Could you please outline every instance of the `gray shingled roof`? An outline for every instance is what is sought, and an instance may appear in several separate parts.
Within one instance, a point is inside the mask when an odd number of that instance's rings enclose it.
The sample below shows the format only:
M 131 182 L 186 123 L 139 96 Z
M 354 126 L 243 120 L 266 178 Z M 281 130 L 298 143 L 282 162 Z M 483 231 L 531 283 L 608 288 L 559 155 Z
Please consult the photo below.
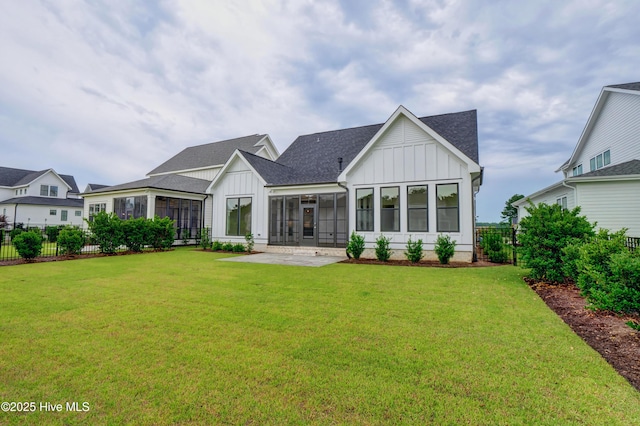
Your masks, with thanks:
M 340 172 L 338 158 L 342 158 L 342 169 L 346 168 L 380 129 L 384 124 L 371 125 L 299 136 L 275 162 L 245 155 L 245 157 L 265 180 L 269 185 L 289 185 L 336 182 Z M 435 131 L 474 161 L 478 162 L 477 114 L 475 110 L 420 118 L 420 120 Z
M 15 186 L 25 185 L 47 172 L 49 170 L 36 171 L 4 167 L 0 167 L 0 186 L 14 187 Z M 73 176 L 59 174 L 60 177 L 71 187 L 70 192 L 77 193 L 79 192 L 77 185 Z
M 72 198 L 58 198 L 48 197 L 28 196 L 23 197 L 16 197 L 9 199 L 0 202 L 0 204 L 10 204 L 33 205 L 40 205 L 53 206 L 77 208 L 83 208 L 84 200 Z
M 640 160 L 635 159 L 630 161 L 606 167 L 574 177 L 571 177 L 571 179 L 576 179 L 592 177 L 622 176 L 627 175 L 640 175 Z
M 88 194 L 92 194 L 124 190 L 141 189 L 146 188 L 176 191 L 194 193 L 205 193 L 210 181 L 173 174 L 154 176 L 149 178 L 99 189 L 93 191 Z
M 104 188 L 108 187 L 110 185 L 96 184 L 89 183 L 88 185 L 87 183 L 87 189 L 88 187 L 89 191 L 93 191 Z
M 640 82 L 632 82 L 634 83 L 630 83 L 611 85 L 605 87 L 607 87 L 628 90 L 640 91 Z
M 257 152 L 262 146 L 254 146 L 267 135 L 252 135 L 243 137 L 200 145 L 187 148 L 165 162 L 148 173 L 150 175 L 173 172 L 217 165 L 224 165 L 236 149 L 240 149 L 252 153 Z

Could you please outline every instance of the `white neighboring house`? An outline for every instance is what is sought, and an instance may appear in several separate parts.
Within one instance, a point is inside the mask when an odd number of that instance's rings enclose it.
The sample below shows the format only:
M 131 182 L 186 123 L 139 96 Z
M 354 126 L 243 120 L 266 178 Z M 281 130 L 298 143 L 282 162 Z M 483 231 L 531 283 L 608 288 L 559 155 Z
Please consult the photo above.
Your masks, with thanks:
M 11 227 L 21 223 L 26 226 L 67 225 L 83 226 L 83 200 L 78 197 L 79 192 L 73 175 L 60 175 L 52 169 L 37 171 L 0 167 L 0 213 L 6 216 Z
M 408 238 L 423 240 L 427 258 L 435 258 L 433 251 L 435 240 L 439 234 L 450 235 L 457 243 L 454 260 L 471 262 L 474 256 L 475 196 L 482 182 L 482 170 L 478 161 L 477 115 L 476 110 L 419 118 L 401 105 L 385 123 L 300 136 L 276 159 L 266 159 L 238 148 L 214 179 L 208 189 L 213 201 L 212 230 L 213 240 L 244 242 L 245 233 L 253 233 L 257 250 L 287 252 L 302 251 L 343 253 L 351 232 L 355 231 L 365 237 L 367 250 L 365 257 L 372 257 L 376 238 L 381 235 L 389 236 L 395 258 L 402 258 Z
M 594 108 L 571 156 L 557 171 L 562 171 L 563 179 L 557 183 L 534 193 L 512 204 L 518 208 L 518 218 L 528 215 L 526 209 L 530 200 L 534 205 L 543 202 L 548 204 L 557 203 L 569 209 L 580 206 L 582 214 L 599 227 L 615 231 L 627 227 L 629 236 L 640 237 L 640 82 L 607 86 L 602 89 Z
M 241 149 L 261 157 L 273 159 L 280 155 L 268 135 L 252 135 L 244 137 L 200 145 L 187 148 L 149 172 L 145 179 L 112 186 L 96 185 L 89 185 L 81 195 L 85 199 L 84 214 L 90 221 L 99 211 L 114 212 L 122 219 L 143 217 L 151 219 L 156 215 L 160 217 L 168 217 L 175 221 L 177 238 L 183 238 L 185 231 L 193 238 L 207 223 L 211 223 L 211 198 L 206 192 L 207 187 L 235 151 Z

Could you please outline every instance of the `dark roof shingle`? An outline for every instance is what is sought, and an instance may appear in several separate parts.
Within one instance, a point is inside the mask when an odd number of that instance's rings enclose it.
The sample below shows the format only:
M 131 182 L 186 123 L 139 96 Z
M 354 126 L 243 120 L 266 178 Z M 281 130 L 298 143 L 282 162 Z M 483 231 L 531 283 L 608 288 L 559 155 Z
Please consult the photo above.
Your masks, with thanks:
M 192 193 L 205 193 L 210 181 L 173 174 L 154 176 L 149 178 L 108 187 L 97 189 L 88 194 L 91 194 L 124 190 L 140 189 L 145 188 L 168 190 Z
M 210 166 L 223 165 L 231 156 L 236 149 L 240 149 L 248 152 L 255 153 L 262 147 L 255 145 L 267 135 L 252 135 L 243 137 L 200 145 L 186 148 L 182 151 L 148 173 L 150 175 L 174 172 Z
M 640 91 L 640 82 L 632 82 L 634 83 L 630 83 L 611 85 L 605 87 L 607 87 L 628 90 Z
M 29 183 L 49 171 L 49 169 L 40 171 L 36 171 L 4 167 L 0 167 L 0 186 L 4 186 L 11 187 L 29 184 Z M 78 193 L 79 191 L 74 176 L 69 175 L 58 174 L 70 188 L 69 192 Z
M 636 175 L 640 175 L 640 160 L 635 159 L 626 162 L 606 167 L 593 171 L 577 176 L 570 178 L 573 179 L 578 179 L 588 177 L 600 177 L 615 176 Z
M 33 205 L 55 206 L 77 208 L 83 208 L 84 200 L 75 198 L 57 198 L 49 197 L 27 196 L 17 197 L 1 201 L 0 204 L 10 204 Z

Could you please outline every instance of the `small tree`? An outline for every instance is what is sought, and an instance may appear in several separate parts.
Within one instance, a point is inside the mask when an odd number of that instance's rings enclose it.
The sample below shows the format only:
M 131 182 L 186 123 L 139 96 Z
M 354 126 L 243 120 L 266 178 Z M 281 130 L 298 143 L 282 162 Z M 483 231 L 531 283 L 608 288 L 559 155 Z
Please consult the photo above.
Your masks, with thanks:
M 58 236 L 58 243 L 59 253 L 62 255 L 73 255 L 80 254 L 85 243 L 85 237 L 84 232 L 80 229 L 72 227 L 66 227 L 61 229 Z
M 253 234 L 251 233 L 249 233 L 245 235 L 246 246 L 246 250 L 248 253 L 252 253 L 254 248 L 255 243 Z
M 124 243 L 124 237 L 122 227 L 121 219 L 114 213 L 109 214 L 104 211 L 102 211 L 93 216 L 93 221 L 87 221 L 89 229 L 92 233 L 92 237 L 95 242 L 100 248 L 101 253 L 110 254 L 114 254 L 119 246 Z
M 354 231 L 352 231 L 349 242 L 346 249 L 347 254 L 354 257 L 357 261 L 365 250 L 365 242 L 364 237 L 358 234 Z
M 418 263 L 422 259 L 424 255 L 423 250 L 423 243 L 422 239 L 418 239 L 417 241 L 413 241 L 410 236 L 406 245 L 406 250 L 404 253 L 407 259 L 414 263 Z
M 31 260 L 40 255 L 41 254 L 43 238 L 41 232 L 30 231 L 26 232 L 23 232 L 13 238 L 13 244 L 16 250 L 21 257 L 27 260 Z
M 376 246 L 375 250 L 376 258 L 380 261 L 387 262 L 391 256 L 392 252 L 390 248 L 390 239 L 382 235 L 380 235 L 376 240 Z
M 200 233 L 199 244 L 202 249 L 206 250 L 212 246 L 211 240 L 210 237 L 210 230 L 208 227 L 206 228 L 201 229 Z
M 149 241 L 149 220 L 145 218 L 141 217 L 139 218 L 126 220 L 121 223 L 123 235 L 123 241 L 129 250 L 135 252 L 141 252 L 143 248 Z
M 530 270 L 529 276 L 534 279 L 555 282 L 564 282 L 565 275 L 563 269 L 563 250 L 571 244 L 584 241 L 594 235 L 593 229 L 594 225 L 589 223 L 585 216 L 579 216 L 580 207 L 570 210 L 563 209 L 559 204 L 548 205 L 544 203 L 527 207 L 529 215 L 520 221 L 520 229 L 519 240 L 521 244 L 522 258 L 525 264 Z
M 501 213 L 501 216 L 504 221 L 510 224 L 513 224 L 518 215 L 517 208 L 511 204 L 525 197 L 521 194 L 514 194 L 505 202 L 505 206 Z
M 448 264 L 450 260 L 454 255 L 455 251 L 456 242 L 451 239 L 449 235 L 445 236 L 441 234 L 437 238 L 434 250 L 441 264 Z

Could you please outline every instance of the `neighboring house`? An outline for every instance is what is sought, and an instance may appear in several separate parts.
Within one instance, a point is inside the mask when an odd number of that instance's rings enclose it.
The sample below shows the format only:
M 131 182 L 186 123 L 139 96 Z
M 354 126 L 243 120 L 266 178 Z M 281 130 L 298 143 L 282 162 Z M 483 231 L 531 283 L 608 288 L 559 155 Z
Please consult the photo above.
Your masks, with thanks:
M 85 188 L 84 193 L 88 193 L 96 190 L 105 188 L 111 185 L 95 184 L 89 183 Z
M 562 171 L 563 179 L 557 183 L 534 193 L 514 203 L 521 218 L 527 215 L 526 208 L 530 202 L 536 204 L 543 202 L 548 204 L 557 203 L 568 209 L 580 206 L 582 214 L 599 227 L 609 229 L 613 231 L 628 227 L 628 235 L 640 237 L 640 82 L 607 86 L 602 89 L 594 108 L 571 156 L 557 171 Z
M 184 237 L 184 232 L 193 237 L 206 224 L 211 222 L 211 197 L 205 192 L 211 182 L 237 148 L 271 159 L 278 157 L 278 152 L 268 135 L 253 135 L 244 137 L 191 147 L 185 149 L 147 174 L 147 178 L 132 182 L 107 187 L 91 186 L 80 195 L 85 199 L 85 214 L 89 221 L 100 211 L 114 212 L 122 219 L 143 217 L 152 219 L 156 214 L 160 217 L 169 217 L 175 221 L 178 238 Z
M 335 251 L 343 254 L 351 232 L 355 231 L 364 236 L 368 250 L 365 255 L 372 258 L 376 238 L 381 235 L 389 236 L 395 258 L 402 258 L 408 238 L 422 239 L 428 258 L 435 258 L 433 251 L 435 241 L 439 234 L 448 234 L 457 242 L 455 260 L 472 261 L 474 256 L 475 196 L 482 182 L 482 169 L 479 164 L 476 110 L 418 118 L 401 105 L 385 123 L 300 136 L 278 159 L 264 158 L 239 148 L 214 178 L 207 191 L 213 198 L 212 230 L 213 238 L 225 241 L 244 241 L 245 234 L 253 233 L 258 250 L 291 252 L 294 247 L 309 247 L 307 251 Z
M 63 225 L 67 224 L 81 226 L 83 222 L 83 200 L 78 197 L 79 192 L 74 177 L 70 175 L 60 175 L 52 169 L 37 171 L 0 167 L 0 214 L 6 215 L 12 228 L 21 223 L 27 226 Z

